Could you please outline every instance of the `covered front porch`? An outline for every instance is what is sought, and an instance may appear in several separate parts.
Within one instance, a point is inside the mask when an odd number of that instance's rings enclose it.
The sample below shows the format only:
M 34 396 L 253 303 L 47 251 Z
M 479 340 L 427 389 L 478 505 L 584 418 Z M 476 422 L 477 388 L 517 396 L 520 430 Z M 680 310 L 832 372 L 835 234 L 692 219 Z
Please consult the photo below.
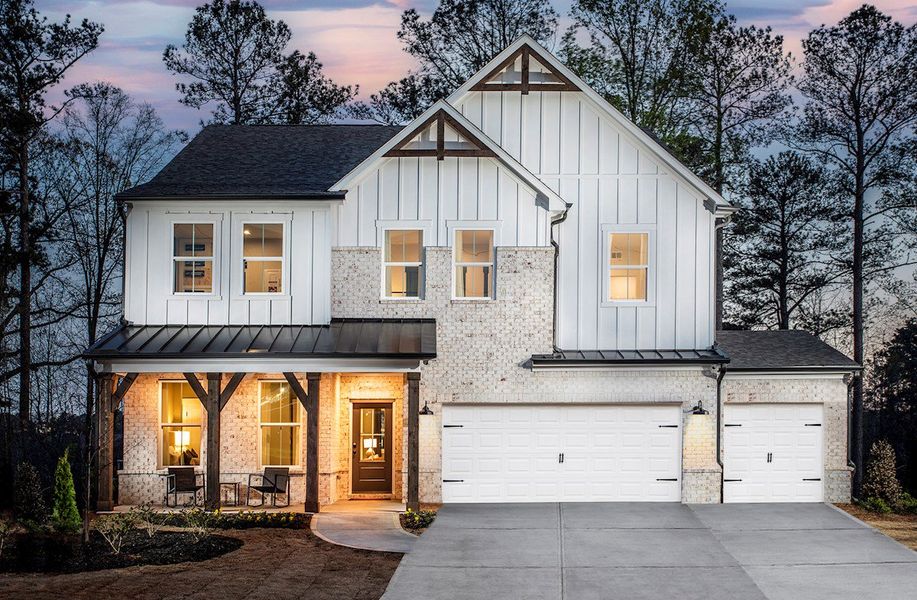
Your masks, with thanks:
M 435 357 L 435 322 L 427 320 L 376 320 L 339 320 L 325 326 L 204 326 L 124 327 L 106 338 L 87 353 L 99 370 L 97 459 L 98 471 L 98 510 L 110 510 L 116 505 L 165 504 L 169 472 L 180 466 L 193 471 L 199 488 L 197 499 L 209 508 L 257 508 L 264 496 L 256 489 L 265 474 L 279 482 L 280 493 L 266 498 L 265 508 L 287 503 L 307 512 L 318 512 L 321 506 L 349 498 L 394 499 L 416 509 L 419 505 L 418 461 L 419 457 L 420 363 Z M 114 417 L 119 408 L 124 416 L 119 456 L 115 456 Z M 176 501 L 189 503 L 195 496 L 188 493 Z

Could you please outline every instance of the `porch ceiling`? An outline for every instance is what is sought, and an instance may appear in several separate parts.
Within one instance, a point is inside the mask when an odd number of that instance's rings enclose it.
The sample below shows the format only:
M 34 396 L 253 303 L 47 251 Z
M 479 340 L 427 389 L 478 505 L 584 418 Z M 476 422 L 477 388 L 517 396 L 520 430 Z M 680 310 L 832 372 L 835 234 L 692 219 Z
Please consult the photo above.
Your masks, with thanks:
M 102 338 L 84 353 L 84 358 L 98 361 L 169 360 L 207 360 L 252 359 L 258 361 L 300 359 L 374 359 L 423 360 L 436 358 L 436 325 L 434 319 L 333 319 L 329 325 L 228 325 L 224 326 L 194 325 L 124 325 Z

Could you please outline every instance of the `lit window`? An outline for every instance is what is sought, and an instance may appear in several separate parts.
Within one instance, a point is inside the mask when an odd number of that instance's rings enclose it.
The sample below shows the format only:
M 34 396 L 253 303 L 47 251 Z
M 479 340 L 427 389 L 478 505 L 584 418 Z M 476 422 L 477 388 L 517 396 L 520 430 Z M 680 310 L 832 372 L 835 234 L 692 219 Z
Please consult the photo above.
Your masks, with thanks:
M 276 294 L 283 293 L 283 284 L 284 226 L 280 223 L 251 223 L 243 225 L 243 293 L 272 293 Z
M 200 224 L 175 223 L 173 227 L 173 293 L 213 293 L 214 229 L 214 223 Z
M 416 230 L 386 230 L 385 235 L 384 260 L 384 296 L 392 298 L 419 298 L 422 274 L 422 256 L 423 240 L 422 231 Z
M 301 430 L 300 405 L 287 382 L 277 381 L 261 381 L 260 387 L 261 466 L 297 466 L 300 462 L 300 448 Z
M 161 382 L 161 427 L 162 467 L 201 465 L 201 437 L 202 405 L 187 382 Z
M 609 301 L 645 301 L 647 297 L 648 251 L 648 241 L 649 235 L 645 233 L 609 233 L 608 238 L 608 293 L 607 297 Z
M 494 234 L 492 230 L 460 230 L 455 232 L 455 296 L 459 298 L 488 298 L 492 296 L 493 289 L 494 255 L 493 238 Z

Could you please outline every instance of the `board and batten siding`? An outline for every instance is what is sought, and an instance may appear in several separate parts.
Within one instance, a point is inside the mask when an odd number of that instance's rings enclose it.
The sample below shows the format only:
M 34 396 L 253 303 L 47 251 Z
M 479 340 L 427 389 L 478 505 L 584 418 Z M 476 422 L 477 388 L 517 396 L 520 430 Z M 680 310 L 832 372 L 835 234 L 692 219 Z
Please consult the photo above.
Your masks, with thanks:
M 461 113 L 572 205 L 566 221 L 554 230 L 560 249 L 558 272 L 557 343 L 563 349 L 688 349 L 709 347 L 713 342 L 713 257 L 714 219 L 697 190 L 658 161 L 650 149 L 615 123 L 602 109 L 581 92 L 521 92 L 476 91 L 465 94 L 455 105 Z M 603 301 L 606 253 L 603 231 L 620 226 L 628 230 L 653 232 L 655 262 L 650 274 L 655 297 L 646 303 L 615 306 Z
M 133 202 L 127 220 L 127 236 L 124 310 L 126 319 L 136 324 L 254 324 L 310 324 L 327 323 L 330 319 L 330 241 L 331 233 L 330 204 L 322 202 L 252 202 L 218 203 L 214 201 L 198 201 L 192 209 L 179 210 L 176 203 Z M 276 295 L 242 295 L 242 223 L 275 222 L 285 224 L 284 249 L 284 291 Z M 215 226 L 214 294 L 172 294 L 172 223 L 212 222 Z
M 344 203 L 333 208 L 334 247 L 383 246 L 383 231 L 388 228 L 424 229 L 424 246 L 450 246 L 450 226 L 493 226 L 497 229 L 495 240 L 498 246 L 546 246 L 550 244 L 550 215 L 544 207 L 537 205 L 535 193 L 498 160 L 491 158 L 446 157 L 442 162 L 433 157 L 396 157 L 383 159 L 377 168 L 369 170 L 348 192 Z

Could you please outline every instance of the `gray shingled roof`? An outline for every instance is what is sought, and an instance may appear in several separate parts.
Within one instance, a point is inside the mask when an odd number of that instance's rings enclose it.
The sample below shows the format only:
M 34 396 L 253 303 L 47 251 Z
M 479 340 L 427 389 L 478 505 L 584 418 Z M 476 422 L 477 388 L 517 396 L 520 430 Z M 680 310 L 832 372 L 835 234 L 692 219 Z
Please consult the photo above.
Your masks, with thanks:
M 727 367 L 728 371 L 771 370 L 856 370 L 860 366 L 845 355 L 808 332 L 791 330 L 771 331 L 729 331 L 717 331 L 716 339 L 718 348 L 730 357 L 730 361 Z
M 343 196 L 339 193 L 327 189 L 397 133 L 402 127 L 375 125 L 313 125 L 289 126 L 209 125 L 199 133 L 150 181 L 127 190 L 118 195 L 120 200 L 209 198 L 214 199 L 256 199 L 260 198 L 315 199 Z

